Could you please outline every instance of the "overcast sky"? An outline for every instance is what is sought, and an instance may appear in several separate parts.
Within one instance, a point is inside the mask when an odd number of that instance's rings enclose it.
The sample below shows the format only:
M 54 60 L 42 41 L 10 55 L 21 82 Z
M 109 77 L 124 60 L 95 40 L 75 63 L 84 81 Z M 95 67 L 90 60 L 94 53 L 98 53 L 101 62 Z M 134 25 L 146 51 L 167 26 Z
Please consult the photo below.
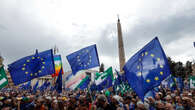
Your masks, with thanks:
M 66 55 L 92 44 L 96 44 L 97 46 L 100 62 L 104 63 L 106 67 L 112 66 L 115 68 L 119 69 L 117 35 L 117 29 L 116 25 L 117 21 L 117 14 L 119 14 L 121 21 L 126 58 L 127 60 L 147 43 L 156 36 L 158 36 L 165 53 L 176 61 L 186 62 L 188 60 L 192 61 L 195 57 L 195 49 L 192 44 L 195 40 L 195 0 L 171 0 L 167 1 L 163 0 L 0 0 L 0 53 L 4 58 L 4 64 L 7 65 L 18 59 L 35 53 L 35 49 L 39 49 L 39 51 L 43 51 L 52 48 L 56 45 L 58 47 L 63 60 L 63 65 L 66 71 L 70 70 L 70 67 L 66 59 Z

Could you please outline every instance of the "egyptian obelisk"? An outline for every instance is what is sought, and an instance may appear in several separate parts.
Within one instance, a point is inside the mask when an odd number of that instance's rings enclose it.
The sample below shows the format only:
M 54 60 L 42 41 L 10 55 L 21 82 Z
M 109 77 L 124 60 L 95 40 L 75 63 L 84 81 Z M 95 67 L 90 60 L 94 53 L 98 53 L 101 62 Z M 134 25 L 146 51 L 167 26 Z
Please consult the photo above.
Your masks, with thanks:
M 123 67 L 125 64 L 125 55 L 123 41 L 122 31 L 119 16 L 118 19 L 117 25 L 118 35 L 118 46 L 119 52 L 118 50 L 119 54 L 119 58 L 120 68 L 120 73 L 123 74 L 124 72 L 123 71 Z

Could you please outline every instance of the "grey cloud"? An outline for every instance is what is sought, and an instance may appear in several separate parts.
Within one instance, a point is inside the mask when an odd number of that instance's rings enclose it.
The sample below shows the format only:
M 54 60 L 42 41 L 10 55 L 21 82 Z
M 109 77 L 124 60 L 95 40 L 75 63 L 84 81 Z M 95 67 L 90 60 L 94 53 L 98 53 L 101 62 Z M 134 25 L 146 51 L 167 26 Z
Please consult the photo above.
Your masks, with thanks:
M 59 47 L 60 51 L 64 64 L 65 70 L 71 70 L 66 59 L 66 55 L 88 45 L 92 44 L 97 43 L 98 51 L 100 56 L 108 56 L 114 58 L 115 60 L 118 56 L 117 27 L 116 23 L 105 24 L 105 26 L 94 31 L 92 28 L 92 32 L 87 24 L 80 24 L 73 21 L 72 25 L 73 26 L 69 28 L 73 28 L 75 33 L 68 33 L 70 36 L 60 34 L 55 28 L 43 25 L 40 21 L 36 21 L 36 17 L 30 14 L 23 13 L 24 8 L 19 8 L 26 4 L 16 6 L 18 5 L 6 5 L 10 3 L 5 3 L 0 1 L 0 52 L 3 56 L 5 58 L 5 62 L 8 64 L 24 56 L 29 55 L 34 53 L 35 49 L 39 49 L 40 51 L 52 48 L 55 44 Z M 155 14 L 161 13 L 160 8 L 153 14 L 154 18 L 149 18 L 142 16 L 138 16 L 137 22 L 134 23 L 132 27 L 128 30 L 124 28 L 123 24 L 129 24 L 121 20 L 123 32 L 123 37 L 126 55 L 126 59 L 130 58 L 134 53 L 156 36 L 158 36 L 163 46 L 171 43 L 179 39 L 183 38 L 187 35 L 194 37 L 195 35 L 195 8 L 193 8 L 193 5 L 188 5 L 191 6 L 183 11 L 180 11 L 174 14 L 170 14 L 163 9 L 162 6 L 163 13 L 168 13 L 159 18 L 159 14 L 155 19 Z M 150 7 L 149 3 L 146 8 Z M 131 20 L 131 16 L 127 19 Z M 147 13 L 144 14 L 147 15 Z
M 191 37 L 195 37 L 195 31 L 194 33 L 195 27 L 195 14 L 194 9 L 191 9 L 186 12 L 178 13 L 175 15 L 171 15 L 169 16 L 156 19 L 149 19 L 145 18 L 145 19 L 140 18 L 138 23 L 134 24 L 134 27 L 133 27 L 129 30 L 125 32 L 123 27 L 122 25 L 123 31 L 123 37 L 125 49 L 126 57 L 126 59 L 130 58 L 134 53 L 140 49 L 147 43 L 156 36 L 158 36 L 163 46 L 168 45 L 168 44 L 186 36 L 187 35 L 191 35 Z M 113 33 L 113 31 L 117 32 L 116 28 L 116 24 L 108 24 L 105 29 L 103 29 L 101 36 L 100 36 L 98 44 L 100 44 L 102 49 L 102 53 L 105 55 L 110 56 L 118 56 L 117 43 L 117 38 L 116 34 L 113 34 L 113 39 L 109 38 L 108 36 Z M 124 24 L 123 20 L 122 22 L 121 20 L 122 24 Z

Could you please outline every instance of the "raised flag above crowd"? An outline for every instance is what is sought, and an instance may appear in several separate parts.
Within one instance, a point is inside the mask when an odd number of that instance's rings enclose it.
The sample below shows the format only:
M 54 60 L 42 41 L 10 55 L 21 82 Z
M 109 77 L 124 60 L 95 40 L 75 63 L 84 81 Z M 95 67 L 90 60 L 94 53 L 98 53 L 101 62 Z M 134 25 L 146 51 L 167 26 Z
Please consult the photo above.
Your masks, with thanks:
M 59 73 L 61 68 L 62 68 L 62 64 L 62 62 L 61 55 L 55 55 L 53 56 L 55 67 L 55 72 L 56 73 L 52 74 L 52 77 L 58 76 Z M 62 75 L 64 73 L 63 70 L 63 68 L 62 71 Z
M 33 55 L 22 58 L 9 65 L 8 64 L 8 69 L 12 78 L 13 83 L 16 85 L 32 80 L 32 79 L 47 75 L 50 75 L 55 72 L 53 57 L 53 53 L 51 48 L 50 50 L 48 50 L 38 53 L 38 50 L 35 51 L 37 52 Z
M 190 87 L 191 89 L 195 89 L 195 76 L 191 76 L 189 79 L 190 83 Z
M 25 90 L 30 90 L 31 88 L 31 81 L 27 81 L 29 82 L 24 83 L 18 87 L 20 88 L 18 89 Z
M 70 55 L 67 56 L 67 59 L 71 67 L 72 71 L 72 72 L 74 75 L 80 70 L 84 70 L 99 66 L 100 65 L 99 62 L 98 54 L 97 50 L 96 45 L 92 45 L 87 47 L 86 47 L 75 52 L 70 54 Z
M 82 81 L 83 80 L 85 79 L 87 75 L 86 76 L 85 70 L 80 70 L 82 71 L 79 71 L 75 74 L 77 75 L 73 75 L 71 72 L 66 78 L 65 84 L 65 88 L 72 90 L 76 89 Z
M 36 93 L 39 83 L 39 80 L 37 80 L 37 81 L 33 87 L 32 90 L 33 88 L 33 93 Z
M 95 76 L 95 80 L 96 88 L 99 92 L 100 91 L 104 89 L 108 89 L 107 88 L 111 87 L 114 80 L 112 68 L 111 66 L 110 68 L 108 68 L 105 72 L 101 73 L 96 73 Z
M 56 91 L 59 93 L 63 92 L 62 91 L 62 68 L 61 68 L 57 79 L 55 87 L 56 87 Z
M 8 80 L 3 66 L 1 66 L 0 69 L 0 90 L 8 84 Z
M 168 76 L 170 75 L 170 70 L 168 65 L 169 65 L 165 54 L 163 50 L 157 37 L 156 37 L 146 45 L 128 60 L 123 69 L 124 69 L 126 77 L 132 89 L 136 92 L 140 99 L 144 100 L 144 97 L 147 92 L 160 85 L 162 80 L 163 80 Z
M 82 79 L 80 83 L 78 84 L 76 88 L 80 88 L 82 90 L 86 89 L 86 87 L 87 89 L 90 82 L 91 81 L 89 76 L 87 74 L 86 77 Z

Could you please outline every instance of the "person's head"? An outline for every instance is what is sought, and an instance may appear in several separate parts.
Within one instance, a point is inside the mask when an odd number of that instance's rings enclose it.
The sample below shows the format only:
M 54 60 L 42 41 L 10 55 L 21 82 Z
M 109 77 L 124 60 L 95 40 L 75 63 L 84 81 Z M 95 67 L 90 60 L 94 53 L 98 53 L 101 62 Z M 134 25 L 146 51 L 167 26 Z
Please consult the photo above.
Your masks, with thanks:
M 166 103 L 165 106 L 165 110 L 174 110 L 174 108 L 171 103 Z
M 171 91 L 169 90 L 167 90 L 166 95 L 171 95 Z
M 167 103 L 172 103 L 172 97 L 168 95 L 169 96 L 165 96 L 167 97 L 165 98 Z
M 81 95 L 79 98 L 79 106 L 86 106 L 86 97 Z
M 97 104 L 96 102 L 97 106 L 98 107 L 104 107 L 105 103 L 106 105 L 107 100 L 105 96 L 105 95 L 102 94 L 98 96 L 97 99 Z
M 156 105 L 157 110 L 164 110 L 164 103 L 160 102 L 162 101 L 157 101 L 155 107 Z
M 126 103 L 130 104 L 132 97 L 130 96 L 126 96 L 125 100 L 126 102 Z
M 178 103 L 182 103 L 182 101 L 180 97 L 181 96 L 176 96 L 175 98 L 175 102 Z
M 76 102 L 76 96 L 75 95 L 71 95 L 70 98 L 70 103 L 75 104 Z
M 179 90 L 174 90 L 174 94 L 177 95 L 179 95 Z
M 137 109 L 140 110 L 146 110 L 146 109 L 143 102 L 139 101 L 137 103 Z
M 43 100 L 40 98 L 42 97 L 38 97 L 35 102 L 35 106 L 38 107 L 40 107 L 42 104 Z
M 160 100 L 160 94 L 158 93 L 155 94 L 155 99 L 158 100 Z
M 187 91 L 183 91 L 182 97 L 187 97 L 188 96 L 188 92 Z
M 58 110 L 59 109 L 58 100 L 56 98 L 54 101 L 53 99 L 51 106 L 52 104 L 52 108 L 55 110 Z

